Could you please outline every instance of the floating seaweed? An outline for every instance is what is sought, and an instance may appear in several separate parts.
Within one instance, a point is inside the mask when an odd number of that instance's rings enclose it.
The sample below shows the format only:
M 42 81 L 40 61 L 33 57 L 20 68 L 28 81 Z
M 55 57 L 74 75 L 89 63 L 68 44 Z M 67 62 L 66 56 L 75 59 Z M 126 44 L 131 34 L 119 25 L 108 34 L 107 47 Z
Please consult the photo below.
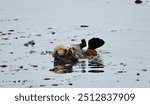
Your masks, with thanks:
M 23 45 L 27 47 L 30 46 L 28 45 L 34 46 L 35 44 L 36 43 L 32 40 L 33 41 L 28 41 L 28 42 Z
M 44 80 L 51 80 L 51 78 L 44 78 Z
M 6 65 L 0 65 L 0 67 L 5 68 L 9 66 Z

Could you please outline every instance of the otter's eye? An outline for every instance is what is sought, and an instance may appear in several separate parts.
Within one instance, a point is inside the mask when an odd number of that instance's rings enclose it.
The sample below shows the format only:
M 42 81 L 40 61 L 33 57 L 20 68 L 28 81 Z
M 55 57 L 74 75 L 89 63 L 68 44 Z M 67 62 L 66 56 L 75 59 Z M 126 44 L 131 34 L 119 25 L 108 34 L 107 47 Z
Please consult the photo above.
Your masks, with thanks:
M 72 49 L 73 50 L 75 51 L 76 50 L 73 46 Z
M 67 50 L 65 48 L 64 53 L 67 53 Z
M 54 52 L 58 55 L 58 51 Z

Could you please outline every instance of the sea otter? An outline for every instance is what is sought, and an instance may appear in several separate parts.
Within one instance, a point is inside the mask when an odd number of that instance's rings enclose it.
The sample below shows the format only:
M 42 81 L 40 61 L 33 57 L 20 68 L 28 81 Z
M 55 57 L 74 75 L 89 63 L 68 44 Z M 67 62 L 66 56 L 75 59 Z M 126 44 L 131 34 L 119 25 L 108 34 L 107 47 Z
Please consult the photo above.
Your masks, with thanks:
M 82 39 L 80 44 L 72 45 L 60 45 L 56 47 L 55 47 L 54 51 L 52 55 L 54 58 L 54 68 L 50 70 L 52 71 L 59 72 L 72 72 L 72 66 L 76 64 L 81 59 L 88 59 L 90 58 L 98 55 L 96 49 L 104 45 L 105 44 L 104 40 L 103 40 L 99 38 L 93 38 L 88 41 L 88 46 L 86 50 L 83 50 L 84 46 L 85 48 L 87 44 L 86 45 L 86 40 L 84 39 Z

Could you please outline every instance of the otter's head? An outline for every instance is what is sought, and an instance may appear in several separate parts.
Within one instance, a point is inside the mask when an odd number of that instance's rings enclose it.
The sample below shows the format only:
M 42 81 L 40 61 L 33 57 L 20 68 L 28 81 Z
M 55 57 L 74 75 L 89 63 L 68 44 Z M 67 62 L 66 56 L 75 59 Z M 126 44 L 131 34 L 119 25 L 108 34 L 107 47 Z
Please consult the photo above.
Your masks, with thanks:
M 77 61 L 78 58 L 77 57 L 75 53 L 75 48 L 72 47 L 68 45 L 60 45 L 58 46 L 54 49 L 54 51 L 53 56 L 55 61 L 63 63 L 70 63 L 76 61 Z
M 53 53 L 54 58 L 56 56 L 63 56 L 61 57 L 65 56 L 70 55 L 68 54 L 72 53 L 72 51 L 71 46 L 67 45 L 61 45 L 57 46 L 54 50 L 54 55 Z

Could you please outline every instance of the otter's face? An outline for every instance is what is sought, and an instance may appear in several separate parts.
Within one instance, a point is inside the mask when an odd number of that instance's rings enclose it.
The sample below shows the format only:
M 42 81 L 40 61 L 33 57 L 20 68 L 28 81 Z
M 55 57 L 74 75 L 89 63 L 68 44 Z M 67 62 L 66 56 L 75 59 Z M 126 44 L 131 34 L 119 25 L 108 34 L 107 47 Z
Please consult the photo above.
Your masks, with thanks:
M 71 46 L 67 45 L 61 45 L 57 46 L 54 50 L 54 52 L 53 56 L 60 56 L 61 57 L 69 55 L 71 52 L 72 54 L 72 50 Z
M 75 48 L 72 47 L 68 45 L 61 45 L 57 46 L 54 50 L 53 57 L 54 57 L 54 61 L 58 61 L 56 62 L 60 65 L 63 65 L 69 63 L 76 63 L 78 61 L 78 57 L 77 57 L 75 52 Z

